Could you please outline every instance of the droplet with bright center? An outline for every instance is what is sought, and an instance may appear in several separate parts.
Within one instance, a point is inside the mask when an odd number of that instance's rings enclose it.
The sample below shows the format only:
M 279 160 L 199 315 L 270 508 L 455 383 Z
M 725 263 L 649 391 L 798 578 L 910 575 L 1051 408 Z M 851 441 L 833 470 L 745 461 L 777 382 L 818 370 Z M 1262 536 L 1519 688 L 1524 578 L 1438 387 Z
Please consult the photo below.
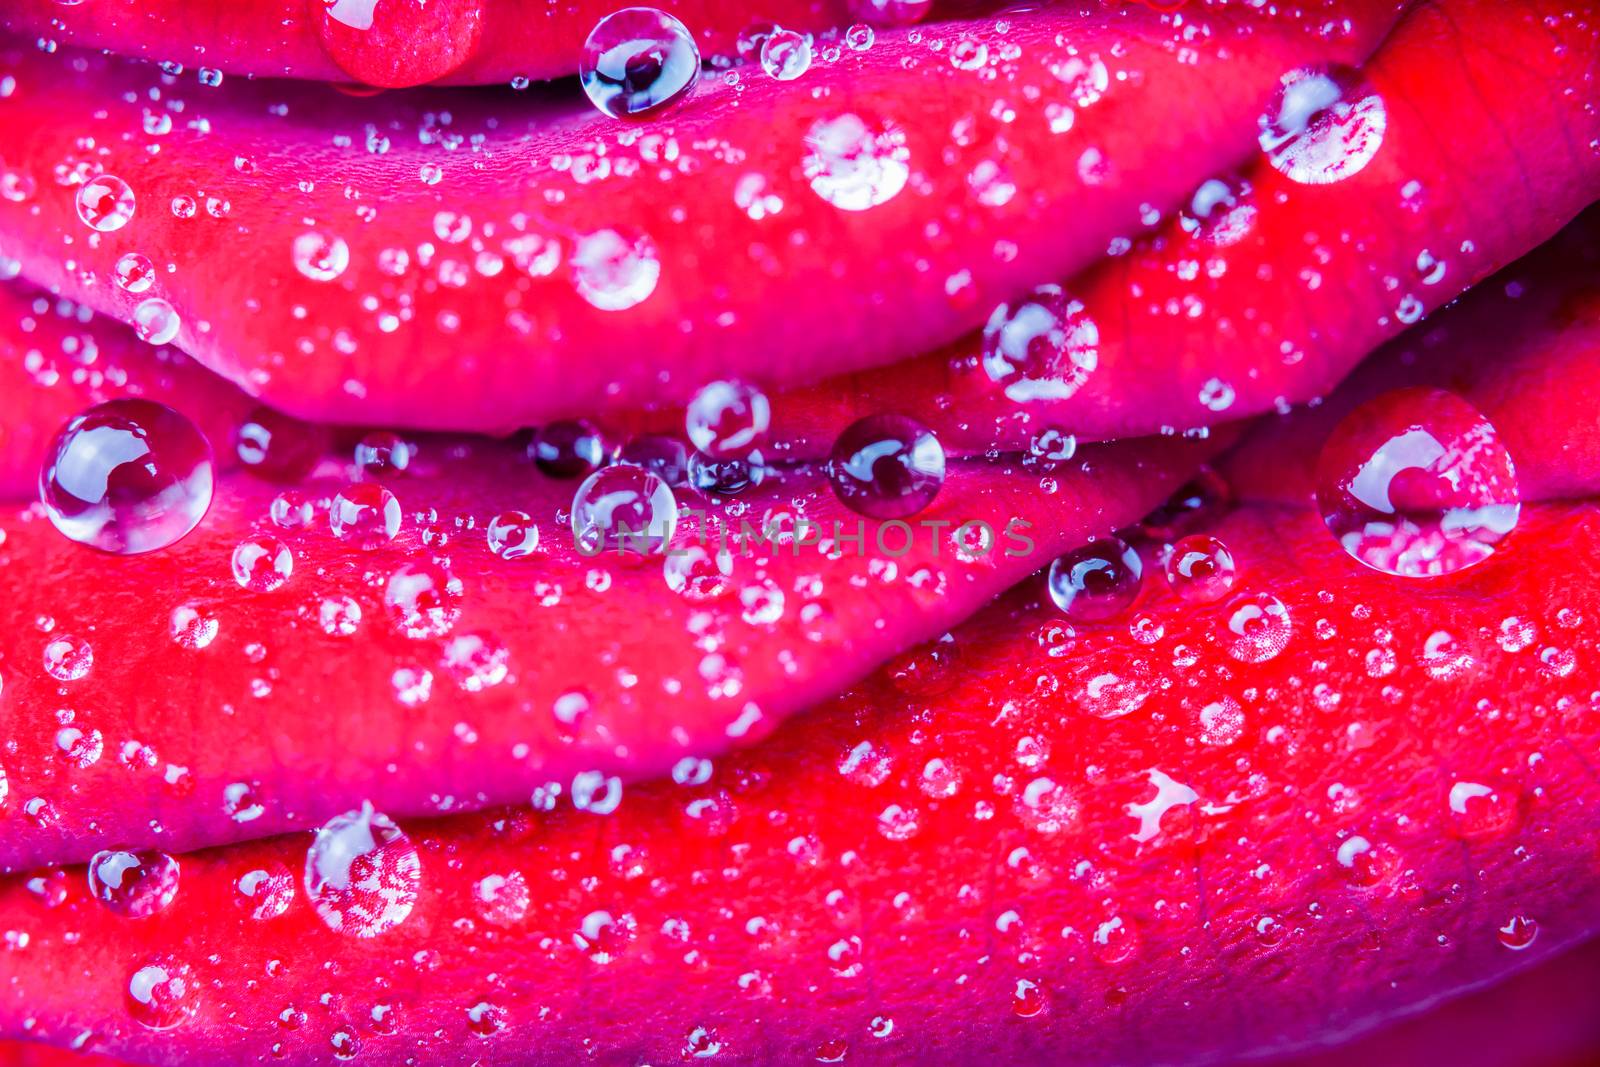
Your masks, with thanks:
M 1098 327 L 1079 301 L 1069 297 L 1057 286 L 1047 285 L 1034 290 L 1026 299 L 999 305 L 983 331 L 982 366 L 989 379 L 1001 386 L 1009 399 L 1019 402 L 1068 399 L 1075 394 L 1098 367 L 1100 336 Z
M 1296 182 L 1303 184 L 1331 184 L 1362 171 L 1381 148 L 1387 126 L 1387 112 L 1383 99 L 1360 72 L 1348 68 L 1334 67 L 1325 69 L 1299 68 L 1284 75 L 1274 98 L 1260 118 L 1259 143 L 1274 168 Z
M 213 463 L 210 445 L 188 417 L 154 401 L 131 398 L 102 403 L 75 417 L 58 433 L 40 476 L 40 495 L 53 525 L 71 540 L 114 554 L 136 554 L 168 547 L 193 530 L 209 508 L 213 492 Z
M 135 195 L 127 183 L 114 175 L 101 174 L 79 186 L 75 199 L 77 214 L 84 224 L 99 232 L 112 232 L 125 227 L 135 214 Z
M 682 22 L 658 9 L 630 6 L 602 18 L 586 38 L 580 59 L 579 70 L 581 84 L 590 101 L 603 112 L 618 119 L 640 119 L 654 116 L 687 99 L 700 77 L 700 54 L 692 35 Z
M 1050 567 L 1047 583 L 1049 593 L 1056 606 L 1072 620 L 1086 622 L 1110 619 L 1130 607 L 1138 595 L 1142 579 L 1142 562 L 1137 551 L 1119 538 L 1108 536 L 1088 544 L 1057 559 Z
M 835 443 L 829 463 L 829 478 L 835 493 L 844 504 L 859 513 L 881 519 L 903 518 L 926 509 L 938 494 L 945 480 L 945 453 L 934 433 L 916 420 L 896 413 L 866 416 L 846 428 Z

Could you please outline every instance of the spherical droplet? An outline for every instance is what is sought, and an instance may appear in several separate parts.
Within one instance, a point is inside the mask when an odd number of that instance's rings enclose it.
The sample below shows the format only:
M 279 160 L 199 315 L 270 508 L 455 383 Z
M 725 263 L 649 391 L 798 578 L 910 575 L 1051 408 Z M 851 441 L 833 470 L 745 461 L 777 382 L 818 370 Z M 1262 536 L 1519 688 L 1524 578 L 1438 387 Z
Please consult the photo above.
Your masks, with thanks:
M 151 261 L 145 256 L 137 252 L 129 252 L 119 257 L 114 267 L 114 279 L 119 288 L 131 294 L 138 294 L 147 291 L 155 282 L 155 269 Z
M 1392 391 L 1357 408 L 1341 422 L 1324 444 L 1317 471 L 1316 496 L 1325 524 L 1347 553 L 1365 565 L 1396 576 L 1423 577 L 1452 574 L 1488 559 L 1520 518 L 1520 494 L 1513 464 L 1496 430 L 1474 406 L 1454 394 L 1434 388 L 1418 387 Z
M 390 577 L 385 586 L 384 601 L 397 628 L 408 637 L 418 639 L 444 636 L 453 628 L 460 614 L 461 582 L 437 563 L 421 560 L 414 560 L 401 565 Z
M 587 420 L 573 419 L 554 422 L 538 431 L 528 449 L 530 456 L 545 474 L 559 478 L 573 478 L 586 477 L 604 464 L 608 457 L 608 447 L 599 430 Z
M 605 551 L 651 554 L 664 552 L 676 528 L 678 509 L 672 490 L 655 474 L 641 467 L 618 465 L 597 471 L 584 481 L 575 494 L 571 509 L 571 525 L 580 551 L 591 556 Z
M 700 54 L 691 33 L 679 20 L 657 9 L 645 7 L 624 8 L 601 19 L 589 34 L 582 49 L 579 66 L 580 81 L 591 102 L 604 113 L 618 119 L 642 119 L 658 115 L 688 98 L 700 76 Z
M 46 645 L 43 654 L 43 667 L 47 674 L 59 681 L 76 681 L 86 676 L 92 668 L 94 658 L 92 646 L 86 641 L 70 634 L 63 634 L 52 638 Z
M 354 463 L 364 478 L 378 478 L 402 473 L 408 469 L 415 455 L 416 447 L 392 431 L 374 431 L 368 433 L 359 441 L 354 450 Z
M 660 277 L 661 265 L 654 243 L 648 236 L 625 234 L 613 229 L 601 229 L 578 238 L 569 261 L 574 283 L 580 295 L 595 308 L 606 311 L 626 310 L 643 302 L 655 291 Z
M 862 418 L 845 429 L 833 447 L 829 463 L 829 479 L 839 500 L 856 512 L 879 519 L 904 518 L 927 508 L 939 493 L 945 478 L 945 454 L 933 432 L 911 417 L 894 414 L 878 414 Z
M 1038 287 L 1026 300 L 998 305 L 985 327 L 982 344 L 982 366 L 989 379 L 1000 385 L 1008 398 L 1018 402 L 1067 399 L 1074 395 L 1098 367 L 1100 337 L 1097 325 L 1078 301 L 1070 298 L 1056 285 Z
M 1242 596 L 1229 605 L 1223 637 L 1226 650 L 1232 658 L 1244 663 L 1261 663 L 1273 659 L 1283 651 L 1292 636 L 1293 625 L 1286 606 L 1276 597 L 1266 592 Z
M 365 938 L 381 935 L 407 919 L 418 900 L 421 883 L 421 864 L 416 847 L 392 820 L 367 805 L 336 817 L 319 828 L 307 854 L 304 878 L 306 892 L 320 918 L 334 931 Z
M 1166 576 L 1171 587 L 1181 598 L 1193 603 L 1209 603 L 1220 599 L 1232 591 L 1238 572 L 1228 547 L 1215 537 L 1196 534 L 1181 539 L 1171 547 L 1166 566 Z
M 770 405 L 767 396 L 754 386 L 734 381 L 715 381 L 701 388 L 689 403 L 686 413 L 686 430 L 692 444 L 705 455 L 719 458 L 743 455 L 762 445 L 770 424 Z
M 835 117 L 816 120 L 805 137 L 804 174 L 814 192 L 835 207 L 849 211 L 863 211 L 887 202 L 903 190 L 910 178 L 909 153 L 904 132 L 891 123 L 870 121 L 857 114 L 848 112 Z
M 486 529 L 487 544 L 492 553 L 504 560 L 512 560 L 524 558 L 537 550 L 539 542 L 539 528 L 527 512 L 511 510 L 499 513 L 491 519 Z
M 642 435 L 629 440 L 623 447 L 619 458 L 621 462 L 643 467 L 659 476 L 674 490 L 686 484 L 689 460 L 689 453 L 683 443 L 675 438 L 662 435 Z
M 170 904 L 178 892 L 181 866 L 175 858 L 157 850 L 131 851 L 108 850 L 96 853 L 88 863 L 88 884 L 91 895 L 112 912 L 133 918 L 144 918 L 159 912 Z
M 111 232 L 122 229 L 135 214 L 135 196 L 128 184 L 118 177 L 102 173 L 79 186 L 75 200 L 77 214 L 84 224 L 99 232 Z
M 134 310 L 132 323 L 136 334 L 142 341 L 154 345 L 166 344 L 175 339 L 181 328 L 181 318 L 171 304 L 160 298 L 149 298 L 140 303 Z
M 198 524 L 212 503 L 213 467 L 210 444 L 188 418 L 166 406 L 145 399 L 120 399 L 98 405 L 73 418 L 57 435 L 40 476 L 40 494 L 51 522 L 71 540 L 114 554 L 134 554 L 165 548 L 185 536 Z
M 199 989 L 190 967 L 170 957 L 159 957 L 145 963 L 133 971 L 128 982 L 125 1001 L 130 1017 L 139 1024 L 151 1030 L 168 1030 L 194 1017 L 199 1005 Z
M 241 587 L 253 592 L 268 593 L 280 589 L 293 573 L 293 555 L 288 546 L 276 538 L 268 536 L 252 536 L 241 541 L 235 548 L 231 558 L 232 573 Z
M 324 282 L 332 281 L 342 275 L 349 265 L 350 257 L 348 245 L 342 238 L 319 231 L 309 231 L 296 236 L 291 247 L 292 260 L 299 273 L 310 280 Z
M 806 35 L 785 29 L 777 29 L 764 37 L 759 56 L 761 67 L 770 76 L 779 81 L 789 81 L 799 78 L 809 69 L 812 59 L 812 50 L 810 40 Z
M 1366 168 L 1381 147 L 1387 127 L 1387 111 L 1382 98 L 1360 72 L 1348 68 L 1336 67 L 1324 69 L 1299 68 L 1284 75 L 1274 98 L 1260 119 L 1259 142 L 1271 165 L 1295 182 L 1306 184 L 1329 184 L 1351 176 Z
M 365 550 L 375 549 L 391 541 L 399 531 L 402 519 L 401 507 L 395 496 L 379 484 L 363 482 L 346 486 L 335 495 L 329 510 L 330 528 L 337 539 L 350 542 Z
M 309 474 L 323 453 L 326 441 L 324 432 L 320 429 L 263 406 L 252 411 L 235 429 L 235 454 L 243 466 L 258 476 L 280 482 L 297 482 Z
M 1047 585 L 1050 596 L 1058 608 L 1072 620 L 1080 622 L 1100 621 L 1114 617 L 1130 607 L 1138 595 L 1142 579 L 1142 562 L 1137 551 L 1119 538 L 1108 536 L 1088 544 L 1055 560 L 1049 571 Z

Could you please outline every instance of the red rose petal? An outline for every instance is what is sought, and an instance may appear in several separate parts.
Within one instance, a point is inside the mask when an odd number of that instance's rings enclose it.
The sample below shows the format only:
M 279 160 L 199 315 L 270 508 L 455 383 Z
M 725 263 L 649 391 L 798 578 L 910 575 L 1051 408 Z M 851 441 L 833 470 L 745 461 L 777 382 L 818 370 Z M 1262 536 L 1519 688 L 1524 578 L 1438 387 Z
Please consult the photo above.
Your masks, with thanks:
M 1057 9 L 957 28 L 994 56 L 995 68 L 960 70 L 929 39 L 894 33 L 790 83 L 763 77 L 707 86 L 671 118 L 627 127 L 552 92 L 533 102 L 453 93 L 352 100 L 321 87 L 229 81 L 214 91 L 101 57 L 13 51 L 0 123 L 7 133 L 5 182 L 22 198 L 0 201 L 0 234 L 28 277 L 131 321 L 144 299 L 165 299 L 181 319 L 177 344 L 282 409 L 310 419 L 495 431 L 562 416 L 685 398 L 709 380 L 734 374 L 780 386 L 919 354 L 979 324 L 998 300 L 1040 280 L 1071 275 L 1136 224 L 1140 205 L 1175 206 L 1204 178 L 1256 152 L 1256 118 L 1282 71 L 1312 62 L 1359 62 L 1387 26 L 1391 3 L 1363 0 L 1292 18 L 1230 7 L 1178 28 L 1143 8 L 1081 16 Z M 122 229 L 95 233 L 77 218 L 74 179 L 102 171 L 128 185 L 137 207 Z M 109 284 L 114 262 L 132 249 L 173 270 L 137 299 Z M 170 324 L 161 306 L 146 307 L 146 323 Z
M 1014 581 L 1088 538 L 1134 521 L 1168 494 L 1216 444 L 1152 441 L 1111 444 L 1047 471 L 1013 462 L 955 461 L 933 506 L 894 527 L 843 510 L 820 473 L 790 470 L 747 492 L 730 511 L 683 489 L 678 503 L 709 511 L 729 539 L 725 558 L 713 531 L 702 550 L 687 531 L 676 542 L 695 555 L 630 563 L 609 552 L 588 560 L 577 552 L 567 517 L 578 482 L 546 478 L 509 445 L 427 438 L 407 471 L 376 482 L 348 483 L 348 467 L 334 460 L 273 504 L 280 488 L 239 471 L 221 476 L 206 520 L 173 548 L 134 560 L 101 555 L 65 539 L 33 508 L 0 512 L 0 697 L 14 724 L 3 764 L 11 798 L 0 863 L 12 867 L 77 858 L 111 844 L 183 849 L 313 825 L 369 797 L 395 818 L 525 800 L 535 788 L 593 770 L 633 779 L 762 735 L 789 714 L 836 692 L 885 659 L 956 624 Z M 491 529 L 519 513 L 538 525 L 538 549 L 519 558 L 491 551 Z M 816 524 L 806 546 L 774 541 L 739 551 L 740 523 L 792 532 L 799 517 Z M 93 655 L 86 671 L 47 670 L 40 657 L 64 637 Z M 958 550 L 955 528 L 976 519 L 989 523 L 990 550 L 969 539 Z M 100 740 L 90 752 L 62 742 L 64 729 Z M 382 508 L 404 523 L 386 543 Z

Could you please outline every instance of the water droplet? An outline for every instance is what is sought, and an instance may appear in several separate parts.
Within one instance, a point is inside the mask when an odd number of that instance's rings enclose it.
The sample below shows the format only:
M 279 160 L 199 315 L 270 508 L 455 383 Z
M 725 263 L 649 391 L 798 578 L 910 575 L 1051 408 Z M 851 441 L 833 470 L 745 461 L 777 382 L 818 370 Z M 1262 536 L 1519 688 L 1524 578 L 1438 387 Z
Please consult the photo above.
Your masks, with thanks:
M 1038 287 L 1025 301 L 998 305 L 983 331 L 982 366 L 989 379 L 1002 386 L 1007 397 L 1018 402 L 1067 399 L 1074 395 L 1098 367 L 1100 337 L 1098 327 L 1078 301 L 1070 298 L 1056 285 Z
M 581 296 L 592 306 L 605 311 L 627 310 L 641 303 L 653 294 L 659 281 L 661 266 L 654 243 L 647 235 L 630 236 L 613 229 L 601 229 L 580 237 L 576 243 L 570 259 L 573 280 Z
M 254 821 L 265 813 L 265 807 L 255 787 L 250 782 L 233 782 L 223 788 L 223 812 L 234 822 L 242 824 Z
M 395 496 L 386 489 L 374 483 L 356 483 L 341 489 L 333 498 L 329 511 L 330 528 L 336 538 L 352 543 L 364 550 L 373 550 L 391 541 L 399 531 L 402 519 L 401 507 Z
M 489 523 L 486 529 L 488 547 L 493 554 L 504 560 L 521 559 L 535 552 L 539 543 L 539 529 L 528 513 L 513 510 L 499 513 Z
M 392 820 L 365 803 L 360 810 L 339 815 L 318 829 L 307 855 L 304 879 L 305 890 L 318 915 L 331 930 L 364 938 L 376 937 L 407 919 L 419 898 L 422 868 L 416 847 Z
M 1451 832 L 1466 841 L 1482 841 L 1504 836 L 1516 828 L 1520 821 L 1520 797 L 1516 788 L 1507 786 L 1496 787 L 1473 781 L 1457 781 L 1452 784 L 1447 798 Z
M 401 565 L 390 577 L 385 585 L 384 602 L 397 628 L 409 638 L 418 639 L 441 637 L 453 628 L 460 615 L 461 583 L 437 563 L 415 560 Z
M 655 8 L 633 7 L 621 9 L 601 19 L 586 38 L 580 58 L 579 74 L 582 86 L 592 103 L 603 112 L 618 119 L 641 119 L 657 115 L 687 99 L 700 77 L 700 54 L 691 34 L 679 20 Z
M 763 443 L 770 424 L 770 405 L 767 396 L 754 386 L 734 381 L 715 381 L 701 388 L 689 403 L 686 413 L 686 430 L 692 444 L 705 455 L 720 458 L 745 455 Z
M 1347 178 L 1365 168 L 1381 147 L 1388 123 L 1384 101 L 1360 73 L 1342 66 L 1322 70 L 1303 68 L 1284 74 L 1274 99 L 1260 119 L 1259 142 L 1273 167 L 1294 181 L 1304 184 L 1327 184 Z
M 159 298 L 148 298 L 134 308 L 133 323 L 136 335 L 144 342 L 154 345 L 168 344 L 177 336 L 181 327 L 181 318 L 168 302 Z
M 169 620 L 170 633 L 173 640 L 183 648 L 196 651 L 208 647 L 216 637 L 219 627 L 218 619 L 205 614 L 195 605 L 181 605 L 172 611 Z
M 104 906 L 115 913 L 133 918 L 145 918 L 167 908 L 178 892 L 181 867 L 176 859 L 160 851 L 150 850 L 136 852 L 107 850 L 96 853 L 89 862 L 87 874 L 90 893 Z
M 505 680 L 509 671 L 509 651 L 499 640 L 488 634 L 468 633 L 455 636 L 445 646 L 441 660 L 443 666 L 462 689 L 468 692 L 479 692 L 498 685 Z
M 1241 704 L 1231 697 L 1225 697 L 1219 701 L 1210 703 L 1201 708 L 1197 716 L 1200 727 L 1199 739 L 1203 744 L 1220 747 L 1236 743 L 1244 733 L 1245 717 Z
M 864 417 L 846 428 L 834 444 L 827 471 L 834 491 L 839 500 L 856 512 L 879 519 L 896 519 L 915 514 L 927 508 L 939 493 L 945 479 L 945 454 L 933 432 L 911 417 L 894 414 L 880 414 Z
M 294 899 L 294 879 L 292 874 L 283 864 L 273 861 L 266 867 L 249 870 L 239 876 L 235 883 L 236 901 L 254 920 L 262 921 L 278 917 L 287 911 Z
M 78 187 L 75 203 L 78 216 L 85 225 L 99 232 L 111 232 L 122 229 L 133 217 L 135 212 L 135 197 L 133 191 L 125 181 L 113 175 L 103 174 L 89 180 Z
M 806 152 L 803 162 L 804 174 L 814 192 L 835 207 L 850 211 L 863 211 L 884 203 L 901 193 L 910 178 L 909 153 L 904 132 L 888 122 L 872 123 L 853 112 L 828 119 L 820 119 L 811 126 L 805 138 Z
M 807 36 L 790 30 L 777 29 L 765 37 L 760 50 L 760 64 L 768 75 L 779 81 L 789 81 L 799 78 L 809 69 L 812 59 L 811 43 Z
M 1137 551 L 1119 538 L 1108 536 L 1088 544 L 1055 560 L 1048 571 L 1047 588 L 1056 606 L 1073 621 L 1082 622 L 1102 621 L 1114 617 L 1129 608 L 1137 597 L 1142 581 L 1142 562 Z
M 1209 603 L 1220 599 L 1232 590 L 1238 576 L 1232 554 L 1222 542 L 1214 537 L 1196 534 L 1183 538 L 1173 545 L 1167 558 L 1166 573 L 1169 584 L 1180 597 L 1192 603 Z
M 618 465 L 597 471 L 585 480 L 574 495 L 571 511 L 571 524 L 578 549 L 589 556 L 608 551 L 645 555 L 663 552 L 671 540 L 677 524 L 678 507 L 671 489 L 655 474 L 641 467 Z
M 731 552 L 692 544 L 672 549 L 663 563 L 663 575 L 668 588 L 690 601 L 707 602 L 730 595 L 733 585 L 732 577 L 733 561 Z
M 88 642 L 73 635 L 60 635 L 53 638 L 46 644 L 43 654 L 43 665 L 45 672 L 58 681 L 76 681 L 86 676 L 93 666 L 94 658 L 92 646 Z
M 1047 998 L 1043 987 L 1035 981 L 1028 979 L 1018 979 L 1015 984 L 1012 1000 L 1012 1011 L 1018 1018 L 1033 1018 L 1043 1013 L 1047 1006 Z
M 573 938 L 574 945 L 594 962 L 602 965 L 611 963 L 627 948 L 635 936 L 636 922 L 630 914 L 614 916 L 609 911 L 595 910 L 585 916 Z
M 1257 211 L 1250 199 L 1251 187 L 1247 182 L 1240 180 L 1211 179 L 1201 184 L 1192 198 L 1188 210 L 1179 216 L 1179 226 L 1198 239 L 1219 247 L 1229 247 L 1244 239 L 1254 227 Z
M 402 473 L 408 469 L 415 455 L 416 447 L 391 431 L 374 431 L 366 434 L 356 446 L 354 452 L 354 462 L 364 478 L 374 478 Z
M 53 525 L 69 539 L 114 554 L 136 554 L 168 547 L 190 532 L 203 518 L 213 498 L 213 466 L 210 445 L 188 418 L 166 406 L 145 399 L 120 399 L 98 405 L 73 418 L 57 435 L 40 476 L 40 495 Z
M 268 536 L 253 536 L 242 541 L 236 546 L 231 558 L 232 571 L 236 581 L 242 587 L 253 592 L 268 593 L 280 589 L 293 573 L 293 554 L 281 540 Z
M 310 473 L 323 453 L 325 438 L 322 430 L 267 408 L 257 408 L 248 415 L 235 431 L 235 452 L 241 464 L 258 476 L 280 482 L 297 482 Z
M 1365 565 L 1392 575 L 1422 577 L 1452 574 L 1486 560 L 1520 518 L 1520 498 L 1514 466 L 1495 429 L 1479 411 L 1460 397 L 1442 390 L 1422 387 L 1397 390 L 1364 404 L 1348 415 L 1327 439 L 1318 464 L 1316 498 L 1325 523 L 1346 552 Z
M 160 957 L 147 962 L 135 970 L 130 977 L 125 1000 L 130 1016 L 137 1023 L 151 1030 L 166 1030 L 177 1026 L 193 1017 L 199 1007 L 199 989 L 190 967 L 169 957 Z
M 544 474 L 559 478 L 573 478 L 586 477 L 604 464 L 608 457 L 607 445 L 599 430 L 585 419 L 555 421 L 541 429 L 535 436 L 527 451 Z
M 689 453 L 682 442 L 674 438 L 661 435 L 642 435 L 632 439 L 625 444 L 620 453 L 620 462 L 642 467 L 653 472 L 674 489 L 685 486 L 688 472 Z
M 467 1028 L 480 1038 L 489 1038 L 505 1029 L 508 1024 L 508 1016 L 505 1009 L 487 1001 L 480 1001 L 467 1009 Z
M 1038 777 L 1028 782 L 1017 796 L 1017 812 L 1023 824 L 1041 833 L 1052 834 L 1064 831 L 1076 825 L 1081 815 L 1081 805 L 1072 792 L 1049 777 Z
M 318 621 L 322 630 L 330 636 L 348 637 L 354 634 L 359 627 L 362 616 L 361 606 L 349 596 L 337 595 L 323 598 L 318 608 Z
M 155 269 L 151 261 L 145 256 L 137 252 L 129 252 L 119 257 L 114 267 L 114 279 L 119 288 L 131 294 L 139 294 L 148 290 L 155 282 Z
M 1233 659 L 1247 663 L 1261 663 L 1273 659 L 1285 649 L 1292 635 L 1293 625 L 1286 607 L 1277 597 L 1265 592 L 1241 597 L 1230 605 L 1224 637 L 1226 651 Z
M 310 280 L 321 282 L 333 281 L 343 274 L 349 265 L 350 255 L 348 246 L 342 238 L 319 231 L 308 231 L 297 236 L 293 241 L 291 251 L 294 264 L 299 273 Z
M 503 875 L 490 874 L 477 881 L 474 886 L 474 899 L 478 912 L 485 920 L 497 926 L 510 927 L 520 922 L 526 917 L 531 901 L 531 893 L 525 877 L 521 872 L 513 870 Z
M 1537 938 L 1539 928 L 1536 921 L 1523 915 L 1515 915 L 1497 930 L 1497 937 L 1501 944 L 1512 951 L 1521 951 L 1531 946 Z

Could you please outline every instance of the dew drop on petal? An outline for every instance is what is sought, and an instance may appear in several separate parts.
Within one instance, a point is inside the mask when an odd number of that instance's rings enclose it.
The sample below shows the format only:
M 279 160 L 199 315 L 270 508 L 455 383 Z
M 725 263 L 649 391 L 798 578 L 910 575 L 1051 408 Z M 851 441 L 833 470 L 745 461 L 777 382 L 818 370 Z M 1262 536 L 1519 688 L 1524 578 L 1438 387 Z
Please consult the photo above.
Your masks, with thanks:
M 459 617 L 462 584 L 440 565 L 431 561 L 414 560 L 401 565 L 389 578 L 384 588 L 384 602 L 397 628 L 409 638 L 418 639 L 441 637 L 451 630 Z
M 770 404 L 767 396 L 756 387 L 738 381 L 714 381 L 699 389 L 686 408 L 686 432 L 693 446 L 706 455 L 719 458 L 746 454 L 763 443 L 770 424 Z
M 1275 96 L 1260 119 L 1259 142 L 1272 167 L 1300 184 L 1328 184 L 1353 176 L 1369 164 L 1382 145 L 1388 123 L 1385 102 L 1362 74 L 1349 68 L 1335 67 L 1326 69 L 1299 68 L 1284 75 Z
M 73 418 L 56 436 L 40 476 L 40 495 L 53 525 L 71 540 L 114 554 L 133 554 L 158 550 L 176 542 L 197 526 L 212 503 L 213 467 L 210 444 L 187 417 L 165 406 L 145 399 L 122 399 L 100 404 Z
M 496 686 L 505 680 L 509 672 L 509 649 L 494 636 L 484 633 L 468 633 L 455 636 L 444 647 L 440 663 L 463 691 L 476 693 Z
M 1192 603 L 1209 603 L 1220 599 L 1231 591 L 1236 581 L 1237 571 L 1231 552 L 1218 538 L 1197 533 L 1181 539 L 1171 547 L 1166 566 L 1166 574 L 1170 587 L 1183 599 Z
M 293 263 L 300 274 L 313 281 L 328 282 L 337 279 L 349 267 L 350 257 L 348 245 L 342 238 L 315 230 L 299 234 L 292 243 L 291 252 Z
M 113 232 L 126 226 L 135 214 L 135 196 L 128 184 L 114 175 L 102 174 L 88 180 L 78 187 L 75 199 L 77 214 L 84 224 L 99 232 Z
M 1037 288 L 1024 300 L 999 305 L 992 314 L 983 332 L 981 364 L 989 379 L 1002 387 L 1007 397 L 1018 402 L 1068 399 L 1076 393 L 1098 367 L 1100 336 L 1098 327 L 1080 302 L 1067 296 L 1058 286 L 1048 285 Z
M 88 642 L 73 635 L 63 634 L 53 638 L 46 644 L 43 654 L 43 666 L 46 673 L 58 681 L 76 681 L 86 676 L 93 666 L 94 656 L 92 647 Z
M 141 253 L 129 252 L 119 257 L 114 267 L 114 278 L 117 286 L 128 293 L 137 295 L 146 291 L 152 286 L 155 280 L 155 268 L 151 261 Z
M 240 875 L 235 882 L 236 901 L 255 921 L 275 918 L 285 913 L 293 902 L 295 891 L 294 877 L 287 867 L 275 861 L 264 867 L 251 869 Z
M 1222 637 L 1227 653 L 1236 660 L 1247 663 L 1261 663 L 1276 658 L 1287 646 L 1293 633 L 1293 625 L 1287 609 L 1280 599 L 1268 593 L 1258 593 L 1242 596 L 1228 605 Z
M 282 587 L 293 573 L 293 553 L 283 542 L 270 536 L 253 536 L 243 540 L 235 547 L 231 559 L 232 574 L 242 588 L 259 593 L 270 593 Z
M 778 29 L 765 36 L 761 46 L 759 60 L 764 71 L 773 78 L 780 81 L 789 81 L 801 77 L 810 67 L 812 60 L 811 42 L 806 35 L 785 29 Z
M 622 311 L 637 306 L 653 294 L 659 281 L 662 267 L 654 243 L 648 236 L 630 236 L 613 229 L 600 229 L 578 238 L 569 261 L 574 283 L 580 295 L 593 307 L 606 311 Z
M 687 99 L 700 77 L 701 57 L 692 35 L 682 22 L 660 10 L 647 7 L 632 7 L 619 10 L 599 20 L 584 42 L 578 72 L 583 89 L 595 107 L 614 118 L 639 120 L 656 116 Z
M 1142 580 L 1143 564 L 1137 551 L 1119 538 L 1108 536 L 1090 543 L 1055 560 L 1049 569 L 1047 587 L 1052 600 L 1067 617 L 1076 622 L 1102 621 L 1120 614 L 1132 605 L 1138 595 Z
M 878 414 L 862 418 L 845 429 L 834 444 L 828 466 L 829 480 L 838 499 L 857 513 L 880 519 L 894 519 L 916 514 L 929 506 L 938 494 L 945 480 L 945 453 L 936 436 L 926 426 L 906 415 Z
M 678 507 L 672 491 L 662 479 L 642 467 L 618 465 L 596 471 L 579 486 L 571 505 L 571 525 L 579 550 L 589 556 L 608 551 L 643 555 L 663 552 L 672 538 L 678 518 Z
M 376 483 L 364 482 L 346 486 L 334 496 L 329 511 L 330 527 L 335 537 L 365 550 L 375 549 L 391 541 L 398 533 L 402 520 L 400 503 L 393 494 Z
M 305 891 L 317 914 L 331 930 L 363 938 L 375 937 L 388 931 L 407 919 L 418 900 L 421 886 L 421 862 L 416 847 L 392 820 L 365 803 L 361 808 L 336 817 L 319 828 L 307 853 L 304 880 Z
M 805 138 L 804 174 L 814 192 L 835 207 L 849 211 L 863 211 L 887 202 L 903 191 L 910 177 L 909 153 L 904 132 L 889 122 L 870 122 L 859 115 L 848 112 L 833 118 L 819 119 L 811 126 Z
M 1348 554 L 1368 567 L 1396 576 L 1425 577 L 1452 574 L 1486 560 L 1517 524 L 1522 506 L 1514 465 L 1496 430 L 1475 407 L 1454 394 L 1431 387 L 1397 389 L 1362 405 L 1344 419 L 1325 442 L 1317 468 L 1316 497 L 1325 525 Z
M 125 1002 L 131 1018 L 140 1025 L 152 1030 L 166 1030 L 178 1026 L 194 1016 L 199 1007 L 199 987 L 189 966 L 170 957 L 160 957 L 146 962 L 132 972 L 126 989 Z
M 182 325 L 180 316 L 166 300 L 157 297 L 144 300 L 133 309 L 132 324 L 136 334 L 142 341 L 154 345 L 167 344 L 176 338 Z
M 491 519 L 486 528 L 487 545 L 493 554 L 504 560 L 515 560 L 529 556 L 537 550 L 539 543 L 539 530 L 529 513 L 512 510 L 499 513 Z
M 172 902 L 179 889 L 180 867 L 178 860 L 157 850 L 131 851 L 107 850 L 96 853 L 89 861 L 87 875 L 90 894 L 110 911 L 133 918 L 144 918 L 163 910 Z

